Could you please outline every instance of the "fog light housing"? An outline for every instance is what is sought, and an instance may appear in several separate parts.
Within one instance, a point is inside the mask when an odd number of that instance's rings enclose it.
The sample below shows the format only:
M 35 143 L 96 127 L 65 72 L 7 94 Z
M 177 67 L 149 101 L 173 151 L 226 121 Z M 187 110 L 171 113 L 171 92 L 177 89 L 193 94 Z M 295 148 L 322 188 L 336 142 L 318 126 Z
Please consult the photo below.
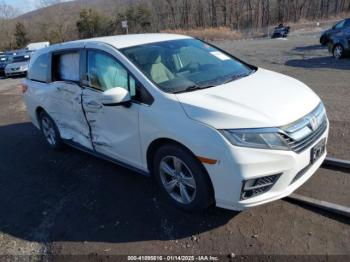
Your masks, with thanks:
M 251 198 L 266 192 L 271 189 L 273 185 L 277 182 L 278 178 L 283 174 L 281 173 L 273 175 L 256 178 L 243 181 L 241 195 L 241 200 L 245 200 L 249 198 Z

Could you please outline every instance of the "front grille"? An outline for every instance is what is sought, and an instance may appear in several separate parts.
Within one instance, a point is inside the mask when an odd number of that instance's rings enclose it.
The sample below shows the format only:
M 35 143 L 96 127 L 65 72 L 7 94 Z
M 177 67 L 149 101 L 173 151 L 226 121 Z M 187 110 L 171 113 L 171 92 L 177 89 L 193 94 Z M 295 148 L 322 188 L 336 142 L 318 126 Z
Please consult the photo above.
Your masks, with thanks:
M 285 140 L 292 150 L 297 153 L 301 153 L 302 152 L 310 146 L 318 139 L 323 135 L 327 128 L 327 121 L 325 117 L 323 121 L 318 128 L 309 135 L 302 139 L 298 141 L 297 141 L 293 139 L 289 136 L 287 134 L 283 133 L 281 135 Z
M 294 152 L 298 153 L 302 152 L 308 148 L 318 139 L 323 135 L 327 128 L 327 120 L 326 113 L 324 107 L 321 102 L 314 110 L 305 116 L 298 120 L 286 126 L 281 128 L 280 135 Z

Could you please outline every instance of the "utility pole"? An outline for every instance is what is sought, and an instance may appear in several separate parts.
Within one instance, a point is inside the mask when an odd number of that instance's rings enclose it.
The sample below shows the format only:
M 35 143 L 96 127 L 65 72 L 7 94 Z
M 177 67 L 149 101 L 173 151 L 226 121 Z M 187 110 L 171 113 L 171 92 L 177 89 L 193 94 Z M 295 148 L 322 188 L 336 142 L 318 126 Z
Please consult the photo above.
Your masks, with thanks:
M 125 20 L 121 22 L 122 24 L 122 28 L 124 28 L 126 32 L 127 35 L 128 33 L 128 22 L 129 21 Z

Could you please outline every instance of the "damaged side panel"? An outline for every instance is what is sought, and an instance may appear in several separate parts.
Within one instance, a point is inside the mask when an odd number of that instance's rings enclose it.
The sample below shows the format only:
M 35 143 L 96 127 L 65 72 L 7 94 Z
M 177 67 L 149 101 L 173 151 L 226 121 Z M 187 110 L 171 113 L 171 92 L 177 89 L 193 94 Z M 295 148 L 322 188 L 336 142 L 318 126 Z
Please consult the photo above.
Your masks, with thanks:
M 95 151 L 102 154 L 136 167 L 142 169 L 142 165 L 139 134 L 139 105 L 134 104 L 130 107 L 118 106 L 103 106 L 101 100 L 101 93 L 87 88 L 83 92 L 83 106 L 86 113 L 86 117 L 91 129 L 91 138 Z
M 86 121 L 82 105 L 82 91 L 81 87 L 74 83 L 59 81 L 51 84 L 52 91 L 52 95 L 46 97 L 51 99 L 48 99 L 46 109 L 47 107 L 48 112 L 54 119 L 57 125 L 61 135 L 62 139 L 69 140 L 73 142 L 77 143 L 87 148 L 91 149 L 93 148 L 91 143 L 89 126 Z

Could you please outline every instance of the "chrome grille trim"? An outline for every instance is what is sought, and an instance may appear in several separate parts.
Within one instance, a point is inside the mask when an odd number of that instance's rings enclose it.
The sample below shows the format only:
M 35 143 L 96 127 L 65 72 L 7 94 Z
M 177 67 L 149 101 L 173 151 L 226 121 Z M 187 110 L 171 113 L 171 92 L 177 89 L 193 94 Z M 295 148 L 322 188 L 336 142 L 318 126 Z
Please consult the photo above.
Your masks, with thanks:
M 322 102 L 310 113 L 304 117 L 297 121 L 291 124 L 286 127 L 281 129 L 280 135 L 294 152 L 298 153 L 302 152 L 311 146 L 315 141 L 321 137 L 326 130 L 328 123 L 325 111 Z M 310 133 L 298 140 L 293 138 L 293 133 L 305 128 L 310 128 Z M 312 130 L 311 123 L 311 118 L 316 118 L 318 123 L 318 127 L 314 130 Z

